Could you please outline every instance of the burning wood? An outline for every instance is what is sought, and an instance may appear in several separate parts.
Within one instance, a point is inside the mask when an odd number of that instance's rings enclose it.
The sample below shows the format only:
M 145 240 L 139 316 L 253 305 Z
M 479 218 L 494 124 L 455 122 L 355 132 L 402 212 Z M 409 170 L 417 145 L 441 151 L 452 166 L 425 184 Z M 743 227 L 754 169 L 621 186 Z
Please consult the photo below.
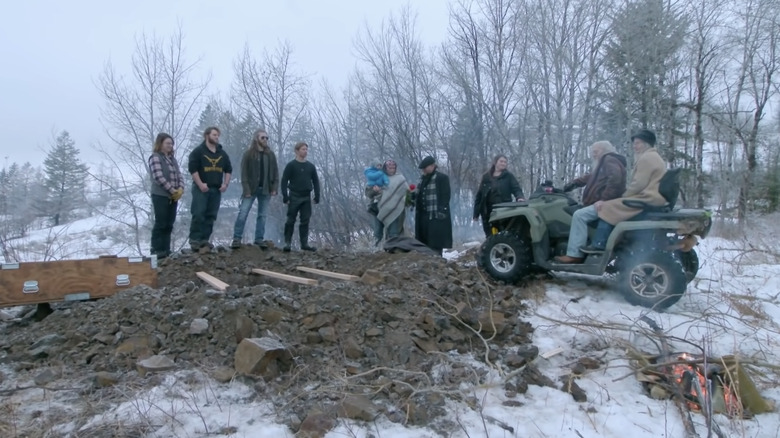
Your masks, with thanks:
M 731 417 L 741 417 L 750 416 L 749 411 L 745 410 L 741 402 L 738 388 L 733 382 L 731 369 L 725 362 L 719 363 L 701 356 L 696 356 L 686 353 L 680 353 L 669 356 L 659 356 L 648 358 L 649 364 L 656 365 L 641 369 L 638 374 L 638 379 L 642 381 L 649 394 L 655 398 L 668 398 L 679 389 L 689 409 L 700 413 L 703 409 L 708 412 L 725 414 Z M 678 389 L 672 386 L 677 385 Z

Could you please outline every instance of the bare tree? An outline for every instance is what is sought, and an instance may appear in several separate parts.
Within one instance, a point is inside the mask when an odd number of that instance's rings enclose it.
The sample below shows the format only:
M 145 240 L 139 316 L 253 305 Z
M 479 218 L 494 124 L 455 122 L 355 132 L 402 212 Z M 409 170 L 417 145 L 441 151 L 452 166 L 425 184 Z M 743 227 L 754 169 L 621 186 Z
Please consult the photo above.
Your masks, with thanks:
M 441 119 L 438 106 L 434 72 L 424 54 L 423 47 L 416 33 L 415 17 L 408 7 L 401 10 L 398 15 L 391 15 L 377 31 L 366 27 L 355 40 L 355 49 L 360 63 L 353 79 L 361 111 L 366 117 L 366 124 L 373 142 L 374 152 L 380 155 L 393 152 L 396 159 L 408 162 L 417 162 L 426 154 L 437 155 L 437 149 L 441 143 L 440 124 Z
M 751 190 L 758 165 L 759 128 L 766 112 L 766 105 L 777 91 L 774 81 L 780 65 L 780 49 L 778 45 L 780 38 L 780 5 L 774 0 L 745 0 L 744 4 L 737 7 L 734 12 L 736 19 L 735 52 L 737 56 L 737 72 L 730 88 L 732 93 L 728 100 L 728 123 L 741 144 L 746 166 L 746 170 L 741 178 L 738 202 L 738 217 L 741 224 L 745 222 Z
M 689 57 L 692 71 L 690 75 L 691 91 L 690 103 L 686 105 L 693 112 L 693 151 L 692 156 L 695 204 L 697 208 L 703 208 L 705 204 L 705 186 L 706 178 L 703 170 L 704 164 L 705 122 L 707 107 L 712 97 L 711 89 L 716 77 L 716 64 L 722 45 L 722 41 L 718 34 L 722 29 L 722 16 L 720 12 L 724 4 L 724 0 L 696 0 L 689 3 L 690 10 L 688 14 L 691 18 L 691 52 Z
M 603 61 L 602 49 L 608 35 L 606 20 L 611 8 L 604 1 L 554 0 L 537 2 L 529 15 L 526 28 L 529 35 L 529 60 L 526 64 L 525 73 L 528 83 L 528 92 L 541 128 L 536 134 L 539 139 L 536 143 L 539 149 L 535 155 L 541 160 L 540 167 L 548 179 L 562 181 L 571 177 L 582 162 L 588 162 L 588 145 L 601 138 L 594 138 L 599 132 L 596 126 L 592 126 L 594 99 L 604 81 L 598 70 Z
M 136 47 L 131 59 L 131 73 L 127 77 L 118 72 L 111 61 L 107 61 L 97 83 L 97 87 L 104 101 L 101 114 L 105 129 L 111 141 L 111 145 L 98 145 L 98 150 L 117 170 L 121 178 L 114 179 L 98 174 L 92 174 L 113 192 L 121 202 L 122 208 L 106 215 L 131 228 L 136 253 L 142 254 L 141 232 L 148 222 L 150 214 L 149 198 L 150 184 L 147 167 L 147 162 L 155 136 L 160 132 L 166 132 L 180 143 L 187 139 L 199 113 L 202 99 L 210 79 L 194 80 L 200 61 L 189 62 L 186 58 L 183 32 L 180 26 L 169 38 L 163 38 L 142 34 L 136 38 Z M 184 148 L 176 148 L 177 157 L 181 162 L 185 152 Z
M 273 52 L 263 51 L 259 59 L 254 57 L 248 45 L 234 62 L 234 73 L 233 90 L 234 100 L 240 108 L 253 116 L 270 134 L 272 142 L 282 147 L 288 143 L 290 135 L 295 129 L 308 104 L 309 82 L 306 76 L 295 70 L 292 47 L 289 42 L 281 42 Z

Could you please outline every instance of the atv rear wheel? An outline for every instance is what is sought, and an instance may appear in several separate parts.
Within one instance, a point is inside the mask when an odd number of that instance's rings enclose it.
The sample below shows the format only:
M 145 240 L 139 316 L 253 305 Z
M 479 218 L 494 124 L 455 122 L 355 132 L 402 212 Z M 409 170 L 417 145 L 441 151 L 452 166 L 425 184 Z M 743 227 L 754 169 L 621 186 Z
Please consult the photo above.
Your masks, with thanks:
M 620 264 L 620 269 L 618 275 L 618 287 L 628 302 L 632 304 L 659 310 L 665 309 L 677 302 L 683 295 L 687 287 L 685 270 L 679 260 L 671 253 L 654 251 L 656 252 L 639 252 L 628 255 Z
M 495 279 L 509 283 L 513 283 L 517 281 L 531 273 L 532 265 L 531 249 L 529 244 L 521 237 L 511 233 L 503 232 L 490 236 L 483 244 L 481 250 L 481 265 L 489 275 Z

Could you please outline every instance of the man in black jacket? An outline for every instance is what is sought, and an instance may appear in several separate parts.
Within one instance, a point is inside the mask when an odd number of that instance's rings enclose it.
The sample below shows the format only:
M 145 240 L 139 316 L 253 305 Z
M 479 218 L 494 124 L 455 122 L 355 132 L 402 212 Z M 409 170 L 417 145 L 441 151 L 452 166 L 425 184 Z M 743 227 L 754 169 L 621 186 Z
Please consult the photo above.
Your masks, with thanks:
M 284 233 L 285 244 L 283 251 L 289 253 L 290 249 L 296 218 L 300 213 L 299 234 L 301 249 L 307 251 L 316 251 L 316 249 L 308 244 L 309 222 L 312 213 L 311 192 L 314 191 L 314 203 L 318 205 L 320 198 L 320 185 L 315 165 L 306 160 L 308 153 L 308 145 L 304 142 L 298 142 L 294 148 L 296 157 L 286 165 L 282 175 L 281 186 L 283 201 L 288 207 Z
M 217 218 L 221 200 L 221 194 L 226 191 L 229 185 L 232 172 L 232 166 L 228 155 L 219 142 L 220 130 L 215 127 L 208 127 L 204 133 L 204 141 L 190 153 L 188 161 L 188 170 L 193 180 L 191 211 L 192 217 L 189 236 L 190 245 L 193 251 L 197 251 L 201 248 L 214 246 L 209 242 L 213 229 L 213 225 Z
M 420 183 L 416 188 L 417 192 L 415 203 L 416 210 L 415 215 L 415 238 L 441 255 L 443 248 L 452 248 L 452 226 L 450 210 L 450 202 L 451 190 L 448 176 L 438 171 L 435 159 L 427 155 L 418 166 L 423 172 Z

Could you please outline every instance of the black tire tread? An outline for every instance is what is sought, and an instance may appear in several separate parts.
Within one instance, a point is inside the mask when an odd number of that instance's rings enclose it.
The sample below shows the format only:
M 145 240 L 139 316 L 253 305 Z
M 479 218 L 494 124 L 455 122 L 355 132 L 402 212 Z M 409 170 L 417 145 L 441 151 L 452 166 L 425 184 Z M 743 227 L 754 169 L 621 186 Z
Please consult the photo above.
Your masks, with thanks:
M 479 258 L 478 265 L 494 279 L 511 284 L 515 283 L 528 276 L 532 271 L 532 261 L 531 246 L 524 238 L 516 234 L 508 232 L 502 232 L 488 237 L 479 250 L 478 257 Z M 508 273 L 497 272 L 490 263 L 490 251 L 498 243 L 503 243 L 509 245 L 514 250 L 516 258 L 516 264 Z
M 652 251 L 636 251 L 628 254 L 622 261 L 617 280 L 618 288 L 626 300 L 632 304 L 656 310 L 666 309 L 679 301 L 687 289 L 686 272 L 679 259 L 672 252 Z M 630 273 L 637 264 L 648 262 L 654 263 L 666 271 L 670 282 L 670 292 L 663 296 L 651 298 L 639 296 L 630 289 Z

